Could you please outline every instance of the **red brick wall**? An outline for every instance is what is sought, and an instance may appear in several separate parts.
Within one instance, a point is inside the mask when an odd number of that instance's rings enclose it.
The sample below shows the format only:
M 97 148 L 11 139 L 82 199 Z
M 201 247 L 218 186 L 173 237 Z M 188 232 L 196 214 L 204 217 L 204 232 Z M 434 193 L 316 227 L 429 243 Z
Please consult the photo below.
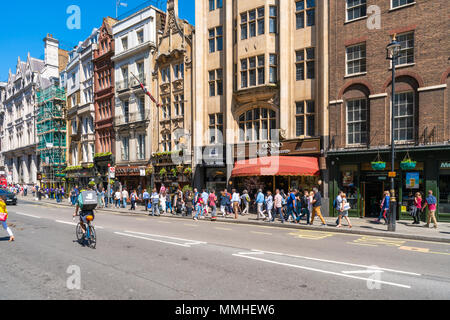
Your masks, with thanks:
M 443 74 L 449 67 L 450 38 L 448 32 L 450 25 L 448 18 L 448 0 L 424 1 L 417 0 L 416 4 L 399 9 L 390 11 L 390 1 L 372 0 L 367 0 L 367 6 L 376 5 L 381 8 L 381 30 L 370 30 L 367 26 L 368 18 L 361 20 L 345 23 L 345 0 L 330 1 L 330 15 L 329 54 L 330 74 L 329 101 L 344 99 L 344 104 L 330 105 L 330 137 L 336 136 L 335 141 L 335 148 L 345 147 L 345 117 L 345 100 L 355 95 L 349 89 L 358 84 L 364 85 L 371 95 L 387 93 L 387 97 L 370 99 L 370 136 L 369 140 L 373 146 L 390 144 L 390 86 L 391 78 L 390 61 L 386 60 L 386 52 L 385 48 L 390 41 L 392 33 L 414 30 L 414 66 L 397 68 L 396 91 L 403 91 L 409 88 L 414 90 L 425 87 L 441 85 Z M 417 139 L 423 134 L 425 127 L 435 128 L 434 142 L 448 141 L 450 129 L 448 105 L 448 88 L 417 92 Z M 366 42 L 366 55 L 367 71 L 365 75 L 345 78 L 345 46 L 360 43 Z

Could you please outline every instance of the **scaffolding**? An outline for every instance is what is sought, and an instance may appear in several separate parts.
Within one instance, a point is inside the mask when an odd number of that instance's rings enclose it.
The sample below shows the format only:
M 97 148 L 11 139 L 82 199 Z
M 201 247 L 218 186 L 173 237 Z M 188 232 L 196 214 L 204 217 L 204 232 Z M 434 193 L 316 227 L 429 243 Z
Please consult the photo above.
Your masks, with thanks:
M 44 174 L 48 175 L 45 180 L 53 184 L 57 182 L 55 177 L 61 177 L 61 171 L 66 165 L 66 151 L 67 147 L 66 134 L 67 131 L 65 115 L 64 115 L 66 99 L 65 89 L 54 86 L 50 86 L 49 88 L 37 91 L 37 97 L 38 111 L 36 119 L 36 128 L 38 140 L 37 152 L 40 158 Z

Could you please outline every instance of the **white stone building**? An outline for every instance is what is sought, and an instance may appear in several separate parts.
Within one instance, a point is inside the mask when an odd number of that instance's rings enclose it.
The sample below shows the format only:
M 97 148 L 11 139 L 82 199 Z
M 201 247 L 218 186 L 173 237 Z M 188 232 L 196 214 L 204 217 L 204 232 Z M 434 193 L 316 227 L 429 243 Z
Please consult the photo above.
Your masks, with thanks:
M 116 136 L 116 164 L 120 172 L 121 168 L 130 166 L 136 169 L 140 166 L 144 166 L 148 163 L 151 153 L 152 129 L 149 125 L 150 119 L 155 114 L 150 114 L 150 99 L 146 96 L 133 76 L 132 72 L 150 90 L 154 62 L 153 55 L 156 49 L 156 13 L 160 11 L 151 5 L 131 15 L 116 23 L 113 27 L 113 34 L 115 42 L 115 54 L 112 59 L 115 65 L 115 119 L 114 123 Z M 136 181 L 130 182 L 130 178 L 125 175 L 121 177 L 117 176 L 123 184 L 130 186 L 140 183 Z
M 35 122 L 36 110 L 36 90 L 41 87 L 44 88 L 49 86 L 53 82 L 57 82 L 59 75 L 58 69 L 60 58 L 59 42 L 50 35 L 44 39 L 45 47 L 45 59 L 41 60 L 31 57 L 29 53 L 26 61 L 21 61 L 19 56 L 17 63 L 14 75 L 10 69 L 8 80 L 5 87 L 4 93 L 0 96 L 1 100 L 0 106 L 4 115 L 1 138 L 1 151 L 5 169 L 9 183 L 18 183 L 32 185 L 37 183 L 37 174 L 39 167 L 39 161 L 36 151 L 37 139 Z
M 87 166 L 92 165 L 95 152 L 95 144 L 94 121 L 95 116 L 94 99 L 94 87 L 93 50 L 97 49 L 98 37 L 98 29 L 94 29 L 89 37 L 75 48 L 69 53 L 69 62 L 66 69 L 62 73 L 67 90 L 68 119 L 69 131 L 69 151 L 68 160 L 69 166 L 76 166 L 83 165 Z

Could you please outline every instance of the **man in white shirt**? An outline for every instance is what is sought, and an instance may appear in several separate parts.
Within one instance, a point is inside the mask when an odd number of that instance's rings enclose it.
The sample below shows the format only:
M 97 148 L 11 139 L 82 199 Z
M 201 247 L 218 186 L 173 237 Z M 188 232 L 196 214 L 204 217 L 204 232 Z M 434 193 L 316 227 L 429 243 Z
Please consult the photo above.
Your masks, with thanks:
M 114 195 L 115 201 L 115 208 L 120 208 L 121 204 L 120 205 L 121 193 L 118 189 L 115 193 L 115 197 Z
M 128 195 L 128 193 L 125 187 L 122 192 L 123 204 L 123 208 L 125 208 L 126 210 Z
M 155 213 L 158 217 L 160 215 L 159 208 L 159 195 L 156 188 L 154 188 L 151 196 L 152 206 L 152 216 L 155 216 Z

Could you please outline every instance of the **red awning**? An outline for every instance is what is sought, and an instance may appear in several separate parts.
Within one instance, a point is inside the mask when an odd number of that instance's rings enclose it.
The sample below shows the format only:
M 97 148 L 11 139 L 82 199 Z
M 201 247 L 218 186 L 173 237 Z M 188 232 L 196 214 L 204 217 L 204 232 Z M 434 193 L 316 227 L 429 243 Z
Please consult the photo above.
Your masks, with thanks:
M 264 157 L 237 161 L 230 177 L 261 176 L 319 176 L 319 168 L 318 159 L 314 157 L 276 156 L 269 157 Z

